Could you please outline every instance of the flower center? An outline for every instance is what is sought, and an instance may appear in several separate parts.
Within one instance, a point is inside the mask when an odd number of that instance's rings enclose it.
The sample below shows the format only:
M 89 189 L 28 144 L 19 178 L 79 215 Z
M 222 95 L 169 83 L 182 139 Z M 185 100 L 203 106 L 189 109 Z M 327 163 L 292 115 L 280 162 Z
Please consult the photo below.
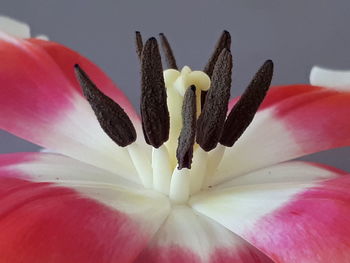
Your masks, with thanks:
M 164 34 L 160 34 L 160 38 L 167 64 L 169 68 L 164 71 L 156 38 L 149 38 L 144 45 L 140 33 L 136 31 L 136 41 L 137 53 L 141 62 L 141 99 L 140 108 L 143 132 L 146 143 L 152 146 L 152 154 L 151 159 L 136 146 L 136 131 L 130 119 L 121 107 L 99 90 L 78 65 L 75 66 L 76 74 L 84 93 L 92 108 L 102 128 L 110 138 L 120 146 L 126 148 L 144 186 L 168 195 L 174 204 L 185 204 L 190 196 L 207 187 L 206 179 L 214 174 L 216 169 L 220 162 L 226 147 L 232 147 L 251 122 L 265 96 L 270 85 L 273 71 L 272 61 L 266 61 L 256 74 L 246 90 L 227 116 L 231 85 L 232 57 L 230 51 L 230 35 L 225 30 L 218 42 L 214 52 L 203 71 L 193 71 L 187 66 L 178 71 L 177 64 L 167 39 Z

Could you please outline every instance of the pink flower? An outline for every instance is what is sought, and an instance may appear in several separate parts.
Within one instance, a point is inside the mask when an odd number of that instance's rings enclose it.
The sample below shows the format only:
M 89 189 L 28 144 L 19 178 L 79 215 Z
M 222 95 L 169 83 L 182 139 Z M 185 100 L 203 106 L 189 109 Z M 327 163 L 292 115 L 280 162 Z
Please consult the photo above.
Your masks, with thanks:
M 205 139 L 213 130 L 207 130 L 208 120 L 215 122 L 214 129 L 221 123 L 218 119 L 209 118 L 198 122 L 197 139 L 191 168 L 192 131 L 194 102 L 200 91 L 216 85 L 226 85 L 225 78 L 231 74 L 221 75 L 220 69 L 227 67 L 230 56 L 228 51 L 216 59 L 216 68 L 210 81 L 205 73 L 184 68 L 181 72 L 172 69 L 164 73 L 168 96 L 168 108 L 170 116 L 170 135 L 167 141 L 167 119 L 158 127 L 147 111 L 154 106 L 143 93 L 143 117 L 145 133 L 149 140 L 159 142 L 159 149 L 145 143 L 140 118 L 126 97 L 96 65 L 77 53 L 55 42 L 33 38 L 22 39 L 0 32 L 0 128 L 53 151 L 52 153 L 27 153 L 5 154 L 0 156 L 0 262 L 67 263 L 156 262 L 206 262 L 210 263 L 237 262 L 258 262 L 309 263 L 350 262 L 350 176 L 345 172 L 320 164 L 290 160 L 312 153 L 350 145 L 350 78 L 340 73 L 324 72 L 317 68 L 312 71 L 311 82 L 320 86 L 296 85 L 272 87 L 249 126 L 231 148 L 227 147 L 220 134 L 231 135 L 227 121 L 210 152 L 203 151 L 213 141 Z M 88 92 L 97 92 L 82 71 L 77 70 L 87 101 L 72 69 L 77 64 L 83 69 L 99 90 L 122 107 L 131 121 L 131 127 L 121 112 L 126 124 L 121 132 L 128 131 L 120 141 L 128 141 L 125 147 L 118 146 L 116 137 L 112 140 L 110 120 L 103 126 L 105 98 L 93 96 Z M 150 61 L 146 51 L 141 57 L 143 70 L 143 92 L 147 92 L 147 74 L 155 68 L 154 38 L 146 43 L 152 55 Z M 189 134 L 182 135 L 183 145 L 178 152 L 178 162 L 175 156 L 178 136 L 184 124 Z M 182 123 L 181 109 L 184 96 L 189 110 L 183 110 L 187 123 Z M 268 61 L 259 72 L 265 72 L 271 66 Z M 219 99 L 209 92 L 206 101 Z M 237 103 L 237 98 L 230 101 L 229 110 Z M 187 89 L 188 85 L 195 85 L 197 89 Z M 176 169 L 177 162 L 185 168 Z M 243 115 L 253 107 L 243 109 Z M 158 137 L 153 135 L 163 129 Z

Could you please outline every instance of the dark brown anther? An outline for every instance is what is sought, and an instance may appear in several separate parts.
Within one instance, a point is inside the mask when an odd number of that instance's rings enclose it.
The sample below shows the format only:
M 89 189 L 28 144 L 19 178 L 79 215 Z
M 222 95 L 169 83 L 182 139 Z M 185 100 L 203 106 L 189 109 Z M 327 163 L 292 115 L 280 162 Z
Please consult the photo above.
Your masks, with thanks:
M 142 89 L 140 106 L 141 108 L 141 113 L 144 136 L 145 136 L 146 142 L 156 148 L 160 147 L 165 142 L 168 140 L 170 127 L 169 114 L 167 106 L 167 96 L 164 82 L 162 65 L 157 40 L 152 37 L 145 43 L 141 58 L 141 85 Z
M 226 31 L 223 31 L 217 43 L 216 44 L 214 51 L 212 54 L 203 71 L 211 78 L 213 73 L 214 68 L 218 58 L 223 49 L 225 49 L 230 50 L 231 42 L 231 37 L 229 32 L 225 30 Z M 203 108 L 205 101 L 206 96 L 208 91 L 202 91 L 201 94 L 201 108 Z
M 232 147 L 239 138 L 243 133 L 252 121 L 260 105 L 264 99 L 270 86 L 273 74 L 273 63 L 271 60 L 267 60 L 261 67 L 239 100 L 232 109 L 227 118 L 224 127 L 222 135 L 220 141 L 221 144 L 228 147 Z
M 115 102 L 100 91 L 96 86 L 89 78 L 85 72 L 78 65 L 74 65 L 76 76 L 78 80 L 83 91 L 84 95 L 90 104 L 102 128 L 109 137 L 120 146 L 124 147 L 132 143 L 136 140 L 136 132 L 134 127 L 131 121 L 123 109 Z
M 209 60 L 203 71 L 211 78 L 213 73 L 214 68 L 218 58 L 223 49 L 225 49 L 230 50 L 231 42 L 231 37 L 229 32 L 225 30 L 226 31 L 223 31 L 217 43 L 216 44 L 214 51 Z
M 140 60 L 141 61 L 143 46 L 143 42 L 141 33 L 138 31 L 136 31 L 135 34 L 135 38 L 136 52 Z M 144 138 L 147 144 L 149 144 L 149 142 L 147 136 L 144 136 Z M 143 123 L 142 126 L 143 132 L 145 135 L 144 127 Z
M 167 66 L 171 69 L 178 69 L 174 55 L 169 43 L 166 37 L 163 33 L 160 33 L 159 35 L 162 48 L 163 52 L 165 56 Z
M 178 141 L 178 146 L 177 150 L 176 155 L 178 162 L 178 169 L 187 168 L 190 170 L 193 156 L 193 147 L 195 139 L 196 125 L 196 93 L 195 95 L 196 88 L 193 84 L 191 87 L 186 90 L 183 103 L 182 110 L 183 125 Z
M 230 51 L 224 48 L 218 58 L 216 65 L 215 65 L 211 82 L 211 86 L 207 94 L 206 101 L 198 120 L 197 125 L 197 134 L 196 141 L 205 151 L 209 151 L 215 148 L 220 138 L 225 121 L 230 95 L 231 82 L 232 64 L 232 57 Z
M 136 48 L 136 52 L 140 60 L 141 60 L 141 58 L 143 47 L 143 43 L 141 33 L 138 31 L 136 31 L 135 34 L 135 40 Z

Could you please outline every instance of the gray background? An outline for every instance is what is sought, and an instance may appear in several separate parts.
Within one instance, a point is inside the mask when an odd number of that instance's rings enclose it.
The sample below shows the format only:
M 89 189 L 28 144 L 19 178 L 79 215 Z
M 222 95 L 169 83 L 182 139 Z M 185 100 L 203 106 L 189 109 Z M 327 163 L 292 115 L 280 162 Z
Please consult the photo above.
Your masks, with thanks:
M 139 67 L 134 48 L 133 38 L 135 30 L 140 30 L 145 38 L 163 32 L 167 35 L 173 46 L 179 65 L 188 65 L 195 69 L 201 69 L 206 62 L 221 31 L 225 29 L 231 32 L 233 41 L 232 50 L 234 57 L 233 95 L 240 94 L 256 70 L 264 60 L 270 58 L 274 60 L 276 67 L 273 84 L 307 83 L 310 67 L 315 64 L 336 68 L 350 68 L 350 41 L 349 26 L 350 0 L 300 0 L 288 1 L 269 0 L 173 1 L 154 1 L 150 0 L 136 1 L 59 0 L 55 1 L 49 0 L 0 0 L 0 10 L 2 14 L 27 22 L 31 27 L 34 34 L 45 33 L 53 40 L 64 44 L 87 56 L 105 70 L 126 93 L 134 104 L 138 105 L 139 89 Z M 350 171 L 350 148 L 343 148 L 313 155 L 304 159 L 323 162 Z M 38 147 L 0 131 L 0 153 L 23 151 L 36 151 Z

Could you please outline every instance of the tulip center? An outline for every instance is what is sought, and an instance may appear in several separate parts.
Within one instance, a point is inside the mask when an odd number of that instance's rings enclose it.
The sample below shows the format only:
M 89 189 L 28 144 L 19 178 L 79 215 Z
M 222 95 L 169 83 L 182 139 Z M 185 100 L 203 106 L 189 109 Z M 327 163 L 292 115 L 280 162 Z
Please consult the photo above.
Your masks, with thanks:
M 90 104 L 103 130 L 118 146 L 126 148 L 143 185 L 147 188 L 151 188 L 168 196 L 174 204 L 183 204 L 187 202 L 190 196 L 207 187 L 206 179 L 213 175 L 220 162 L 226 147 L 232 147 L 252 121 L 269 88 L 273 71 L 273 64 L 271 60 L 267 60 L 259 70 L 241 97 L 227 115 L 231 84 L 232 58 L 230 51 L 230 34 L 225 30 L 218 42 L 214 51 L 203 71 L 192 71 L 187 65 L 179 71 L 170 45 L 164 34 L 160 34 L 160 40 L 168 69 L 164 71 L 157 40 L 153 37 L 149 38 L 144 44 L 140 33 L 136 31 L 136 42 L 137 52 L 141 65 L 141 97 L 140 108 L 143 134 L 146 143 L 152 146 L 152 153 L 151 160 L 144 152 L 139 150 L 136 140 L 137 133 L 133 124 L 128 116 L 121 106 L 102 93 L 79 66 L 75 65 L 76 74 L 82 88 L 84 95 Z
M 182 204 L 186 202 L 191 194 L 200 190 L 205 176 L 206 153 L 194 143 L 195 135 L 196 123 L 201 111 L 201 94 L 209 89 L 210 85 L 210 79 L 208 75 L 201 71 L 192 71 L 188 66 L 184 66 L 181 71 L 170 69 L 164 71 L 163 73 L 167 96 L 167 105 L 169 112 L 170 124 L 169 137 L 165 144 L 157 148 L 154 147 L 152 157 L 153 183 L 152 188 L 169 196 L 172 201 L 177 204 Z M 193 151 L 195 156 L 195 165 L 191 166 Z

